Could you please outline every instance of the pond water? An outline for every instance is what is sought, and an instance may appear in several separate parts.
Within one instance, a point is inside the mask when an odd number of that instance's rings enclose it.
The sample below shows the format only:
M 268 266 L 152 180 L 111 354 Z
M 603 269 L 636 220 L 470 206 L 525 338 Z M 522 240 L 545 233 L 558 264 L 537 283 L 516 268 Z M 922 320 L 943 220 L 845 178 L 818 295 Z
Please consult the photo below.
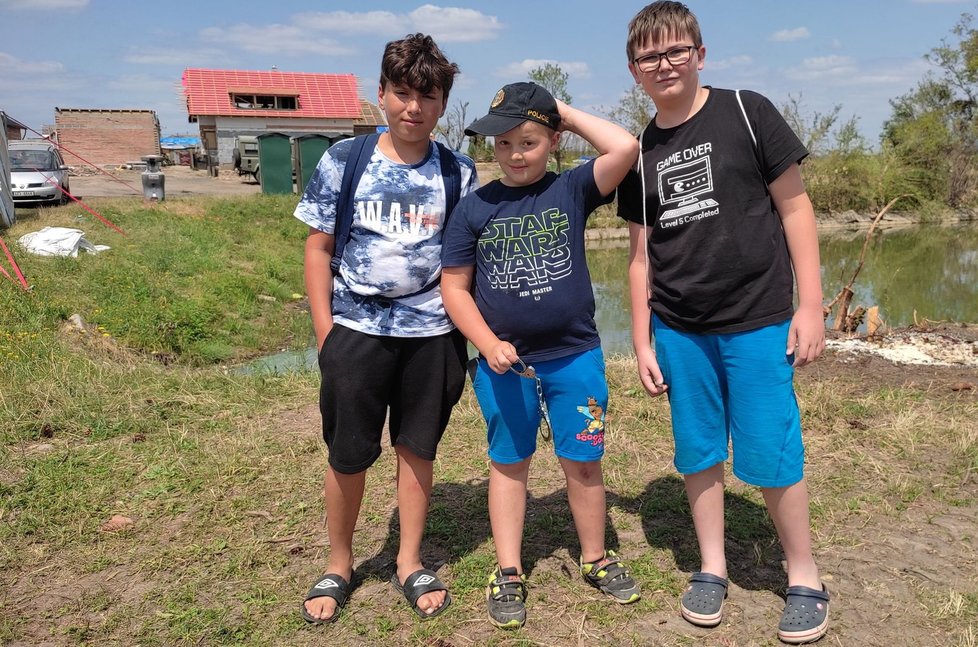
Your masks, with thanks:
M 880 314 L 888 326 L 897 327 L 913 324 L 915 312 L 917 320 L 978 322 L 978 224 L 953 226 L 918 226 L 879 230 L 874 233 L 867 249 L 863 266 L 853 286 L 854 294 L 850 311 L 857 305 L 880 307 Z M 625 272 L 627 249 L 617 248 L 588 250 L 589 260 L 596 297 L 596 319 L 606 353 L 631 353 L 630 328 L 630 310 Z M 819 232 L 824 297 L 826 304 L 850 281 L 868 233 L 864 230 Z
M 866 252 L 864 264 L 853 286 L 852 307 L 879 305 L 882 318 L 890 327 L 912 325 L 915 312 L 917 320 L 978 322 L 978 224 L 955 226 L 919 226 L 879 230 L 874 233 Z M 596 301 L 596 320 L 606 354 L 631 354 L 630 312 L 626 273 L 627 253 L 626 240 L 606 248 L 588 250 L 588 259 Z M 823 289 L 826 302 L 832 299 L 854 274 L 866 237 L 864 230 L 819 232 Z M 247 370 L 280 371 L 316 367 L 315 351 L 278 353 L 252 363 Z

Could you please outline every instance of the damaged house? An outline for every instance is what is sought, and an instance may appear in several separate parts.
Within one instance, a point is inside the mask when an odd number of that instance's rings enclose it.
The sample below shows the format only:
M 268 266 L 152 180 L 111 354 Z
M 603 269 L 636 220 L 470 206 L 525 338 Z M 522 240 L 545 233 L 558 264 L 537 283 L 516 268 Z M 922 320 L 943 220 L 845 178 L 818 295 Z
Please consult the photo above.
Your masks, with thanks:
M 383 122 L 383 116 L 375 106 L 359 98 L 359 82 L 353 74 L 324 74 L 276 71 L 244 71 L 189 68 L 184 71 L 182 83 L 190 123 L 198 123 L 203 148 L 212 154 L 216 152 L 218 164 L 231 164 L 236 137 L 242 135 L 259 135 L 272 132 L 295 136 L 317 133 L 334 140 L 376 130 Z

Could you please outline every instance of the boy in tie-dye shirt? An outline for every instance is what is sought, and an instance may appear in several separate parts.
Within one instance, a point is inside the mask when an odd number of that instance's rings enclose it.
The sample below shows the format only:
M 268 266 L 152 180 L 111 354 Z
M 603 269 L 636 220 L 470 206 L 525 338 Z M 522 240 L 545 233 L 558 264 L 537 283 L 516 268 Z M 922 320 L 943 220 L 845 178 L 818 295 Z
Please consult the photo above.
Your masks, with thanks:
M 386 45 L 377 98 L 390 127 L 381 135 L 353 192 L 353 221 L 337 272 L 329 266 L 336 248 L 337 211 L 344 172 L 354 140 L 339 141 L 321 159 L 294 214 L 310 227 L 305 249 L 305 274 L 322 375 L 320 406 L 329 459 L 324 488 L 330 551 L 326 572 L 308 592 L 300 611 L 307 622 L 319 624 L 335 620 L 349 593 L 354 561 L 352 539 L 364 491 L 366 471 L 380 455 L 382 430 L 388 419 L 390 440 L 396 454 L 400 547 L 391 584 L 408 602 L 423 619 L 443 612 L 452 600 L 444 583 L 421 563 L 420 548 L 432 486 L 435 451 L 464 385 L 465 342 L 445 313 L 438 284 L 443 227 L 447 218 L 445 170 L 439 150 L 430 137 L 446 106 L 458 66 L 448 61 L 430 37 L 417 33 Z M 454 152 L 460 172 L 461 196 L 475 189 L 477 182 L 473 161 Z

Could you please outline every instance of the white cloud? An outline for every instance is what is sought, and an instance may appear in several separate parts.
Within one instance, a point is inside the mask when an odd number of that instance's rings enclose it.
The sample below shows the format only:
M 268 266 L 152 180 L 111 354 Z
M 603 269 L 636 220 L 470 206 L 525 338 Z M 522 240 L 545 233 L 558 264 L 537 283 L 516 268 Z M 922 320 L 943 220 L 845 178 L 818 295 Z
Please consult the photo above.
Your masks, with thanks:
M 495 71 L 493 76 L 508 79 L 512 82 L 527 79 L 530 72 L 547 64 L 557 65 L 571 78 L 587 79 L 591 76 L 587 63 L 569 61 L 565 62 L 545 59 L 524 59 L 524 60 L 512 63 Z
M 25 76 L 30 75 L 42 75 L 42 76 L 59 74 L 64 71 L 64 67 L 60 62 L 54 61 L 24 61 L 4 52 L 0 52 L 0 78 L 10 76 L 21 75 Z
M 408 15 L 413 29 L 432 35 L 438 42 L 477 42 L 495 39 L 503 26 L 495 16 L 490 16 L 476 10 L 451 7 L 437 7 L 433 5 L 422 5 Z
M 334 33 L 355 34 L 398 34 L 405 31 L 408 27 L 406 18 L 387 11 L 372 11 L 357 13 L 342 11 L 332 12 L 312 12 L 296 14 L 292 19 L 294 23 L 302 25 L 309 29 L 320 30 Z
M 905 64 L 891 63 L 874 63 L 866 67 L 873 71 L 861 72 L 850 81 L 857 85 L 866 85 L 889 86 L 893 88 L 891 96 L 896 96 L 912 87 L 924 77 L 928 71 L 932 71 L 932 66 L 924 60 L 914 60 Z
M 406 33 L 421 32 L 430 35 L 439 43 L 462 42 L 477 42 L 495 39 L 504 26 L 497 18 L 472 9 L 441 7 L 425 4 L 408 13 L 395 13 L 388 11 L 349 12 L 345 11 L 317 12 L 304 12 L 293 15 L 287 24 L 257 25 L 242 23 L 227 27 L 209 27 L 201 30 L 200 37 L 205 42 L 235 47 L 246 51 L 267 54 L 279 52 L 285 55 L 313 55 L 342 56 L 356 54 L 356 47 L 346 43 L 355 42 L 341 37 L 370 35 L 388 38 L 403 37 Z
M 144 74 L 118 76 L 106 82 L 104 86 L 106 89 L 123 92 L 132 99 L 128 101 L 138 103 L 152 97 L 153 102 L 168 95 L 179 96 L 182 89 L 180 81 L 172 78 L 162 78 Z M 129 108 L 143 108 L 139 105 L 122 106 Z
M 350 48 L 320 34 L 300 26 L 275 24 L 263 26 L 256 26 L 245 24 L 239 24 L 226 28 L 211 27 L 201 30 L 200 37 L 204 41 L 221 45 L 236 47 L 246 51 L 263 54 L 302 55 L 345 55 L 353 52 Z
M 292 22 L 304 29 L 319 30 L 327 34 L 370 35 L 381 35 L 387 37 L 401 37 L 410 32 L 422 32 L 432 36 L 438 43 L 459 42 L 477 42 L 495 39 L 504 26 L 497 18 L 473 9 L 442 7 L 425 4 L 408 13 L 399 14 L 388 11 L 372 11 L 356 13 L 345 11 L 299 13 L 292 17 Z
M 752 57 L 745 55 L 741 55 L 725 59 L 717 60 L 713 60 L 708 57 L 705 61 L 705 69 L 712 71 L 717 71 L 730 69 L 734 69 L 751 65 L 753 61 Z
M 795 41 L 807 38 L 811 35 L 809 31 L 806 27 L 797 27 L 799 28 L 779 30 L 770 35 L 769 40 L 777 42 L 788 42 Z
M 37 10 L 60 9 L 72 10 L 86 8 L 89 4 L 89 0 L 0 0 L 0 8 L 7 8 L 15 10 Z
M 826 78 L 853 76 L 857 73 L 857 68 L 850 57 L 834 55 L 829 56 L 805 58 L 800 67 L 789 68 L 786 72 L 787 77 L 796 80 L 812 80 Z
M 122 58 L 125 62 L 138 65 L 144 65 L 186 67 L 200 67 L 205 65 L 201 61 L 212 60 L 220 60 L 226 58 L 221 50 L 212 48 L 186 49 L 147 48 L 140 50 L 133 50 Z

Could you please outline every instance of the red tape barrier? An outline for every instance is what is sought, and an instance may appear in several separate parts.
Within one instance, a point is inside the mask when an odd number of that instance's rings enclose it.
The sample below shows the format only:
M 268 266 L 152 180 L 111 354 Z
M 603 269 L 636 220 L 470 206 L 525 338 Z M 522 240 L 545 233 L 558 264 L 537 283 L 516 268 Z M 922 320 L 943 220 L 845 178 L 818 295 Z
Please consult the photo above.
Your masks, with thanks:
M 3 250 L 11 267 L 15 273 L 18 279 L 18 281 L 14 281 L 10 274 L 0 265 L 0 272 L 8 279 L 16 284 L 19 282 L 20 287 L 25 291 L 29 291 L 30 288 L 26 280 L 8 247 L 2 238 L 0 238 L 0 246 Z

